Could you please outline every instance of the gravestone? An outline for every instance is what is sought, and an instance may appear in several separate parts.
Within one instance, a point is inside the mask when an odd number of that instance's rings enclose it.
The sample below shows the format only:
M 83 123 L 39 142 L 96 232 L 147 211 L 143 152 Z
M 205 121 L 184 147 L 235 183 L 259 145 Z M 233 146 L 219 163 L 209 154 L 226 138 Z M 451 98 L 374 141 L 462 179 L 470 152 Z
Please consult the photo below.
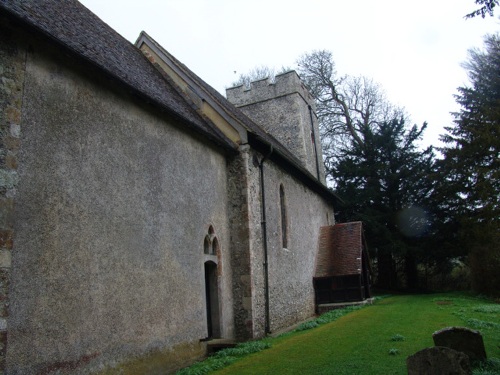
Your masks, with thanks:
M 469 357 L 470 361 L 481 361 L 487 358 L 481 332 L 462 327 L 448 327 L 433 333 L 433 338 L 435 346 L 444 346 L 464 353 Z
M 424 349 L 407 358 L 406 363 L 407 365 L 408 375 L 471 375 L 472 373 L 468 356 L 465 354 L 449 348 L 436 346 Z

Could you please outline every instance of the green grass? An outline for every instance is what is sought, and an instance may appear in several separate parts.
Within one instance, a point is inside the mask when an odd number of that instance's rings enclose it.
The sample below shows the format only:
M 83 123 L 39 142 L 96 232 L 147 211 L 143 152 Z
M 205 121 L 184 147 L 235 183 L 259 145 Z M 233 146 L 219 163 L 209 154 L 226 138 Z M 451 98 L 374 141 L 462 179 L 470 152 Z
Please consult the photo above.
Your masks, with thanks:
M 222 354 L 219 358 L 221 366 L 213 365 L 210 373 L 219 374 L 377 374 L 407 374 L 406 365 L 406 357 L 426 347 L 433 346 L 432 333 L 442 328 L 450 326 L 461 326 L 480 330 L 483 336 L 488 357 L 492 359 L 484 364 L 482 370 L 476 369 L 474 374 L 500 374 L 500 341 L 500 306 L 485 299 L 471 297 L 464 294 L 453 293 L 449 294 L 394 296 L 377 301 L 374 305 L 349 311 L 335 311 L 306 323 L 293 332 L 276 338 L 259 341 L 264 346 L 238 357 Z M 210 368 L 203 368 L 204 363 L 219 363 L 215 357 L 183 371 L 184 374 L 206 374 Z

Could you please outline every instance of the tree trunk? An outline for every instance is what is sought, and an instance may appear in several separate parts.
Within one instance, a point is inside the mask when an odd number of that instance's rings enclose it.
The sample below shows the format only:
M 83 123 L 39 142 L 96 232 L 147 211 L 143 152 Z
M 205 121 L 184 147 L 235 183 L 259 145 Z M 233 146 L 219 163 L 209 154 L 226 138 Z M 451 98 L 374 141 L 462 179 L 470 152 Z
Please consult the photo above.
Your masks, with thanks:
M 393 282 L 394 275 L 392 253 L 389 251 L 379 251 L 377 257 L 377 269 L 378 273 L 377 278 L 377 287 L 384 289 L 391 289 L 394 287 Z
M 405 258 L 405 269 L 407 288 L 411 290 L 415 290 L 419 287 L 418 282 L 418 276 L 417 263 L 415 258 L 412 254 L 408 254 Z

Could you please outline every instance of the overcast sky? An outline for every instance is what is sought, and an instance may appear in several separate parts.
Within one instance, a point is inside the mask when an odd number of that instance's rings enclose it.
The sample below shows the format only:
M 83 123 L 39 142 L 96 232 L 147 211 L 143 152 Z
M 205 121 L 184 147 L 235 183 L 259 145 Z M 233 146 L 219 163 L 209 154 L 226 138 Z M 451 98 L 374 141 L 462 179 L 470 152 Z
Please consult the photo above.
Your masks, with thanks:
M 443 127 L 453 123 L 449 112 L 457 110 L 453 95 L 458 87 L 467 83 L 467 76 L 460 64 L 466 60 L 468 48 L 482 46 L 483 35 L 500 31 L 499 16 L 466 20 L 462 17 L 476 8 L 473 0 L 301 0 L 119 0 L 81 0 L 82 3 L 133 44 L 142 29 L 209 84 L 222 93 L 241 73 L 245 73 L 257 66 L 294 67 L 298 56 L 316 49 L 326 49 L 332 51 L 339 74 L 364 75 L 380 83 L 392 103 L 405 107 L 414 123 L 429 122 L 429 127 L 425 139 L 425 144 L 437 144 L 438 135 L 443 133 Z

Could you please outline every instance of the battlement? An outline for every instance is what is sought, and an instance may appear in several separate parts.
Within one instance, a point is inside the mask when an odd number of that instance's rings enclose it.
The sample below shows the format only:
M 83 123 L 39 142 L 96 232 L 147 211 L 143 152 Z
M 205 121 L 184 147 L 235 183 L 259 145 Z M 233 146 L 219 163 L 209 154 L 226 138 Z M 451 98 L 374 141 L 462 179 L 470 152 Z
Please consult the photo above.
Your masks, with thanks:
M 267 132 L 272 135 L 293 154 L 311 174 L 317 176 L 318 180 L 325 183 L 325 178 L 317 118 L 315 114 L 315 101 L 295 71 L 289 71 L 276 76 L 273 82 L 268 78 L 251 82 L 250 87 L 243 85 L 226 89 L 227 100 L 240 109 L 250 118 L 258 124 Z
M 244 106 L 292 94 L 297 94 L 301 96 L 307 104 L 314 108 L 314 100 L 296 72 L 292 70 L 287 72 L 276 75 L 273 82 L 270 78 L 266 78 L 251 82 L 249 87 L 242 85 L 226 89 L 226 97 L 231 103 L 237 107 Z

